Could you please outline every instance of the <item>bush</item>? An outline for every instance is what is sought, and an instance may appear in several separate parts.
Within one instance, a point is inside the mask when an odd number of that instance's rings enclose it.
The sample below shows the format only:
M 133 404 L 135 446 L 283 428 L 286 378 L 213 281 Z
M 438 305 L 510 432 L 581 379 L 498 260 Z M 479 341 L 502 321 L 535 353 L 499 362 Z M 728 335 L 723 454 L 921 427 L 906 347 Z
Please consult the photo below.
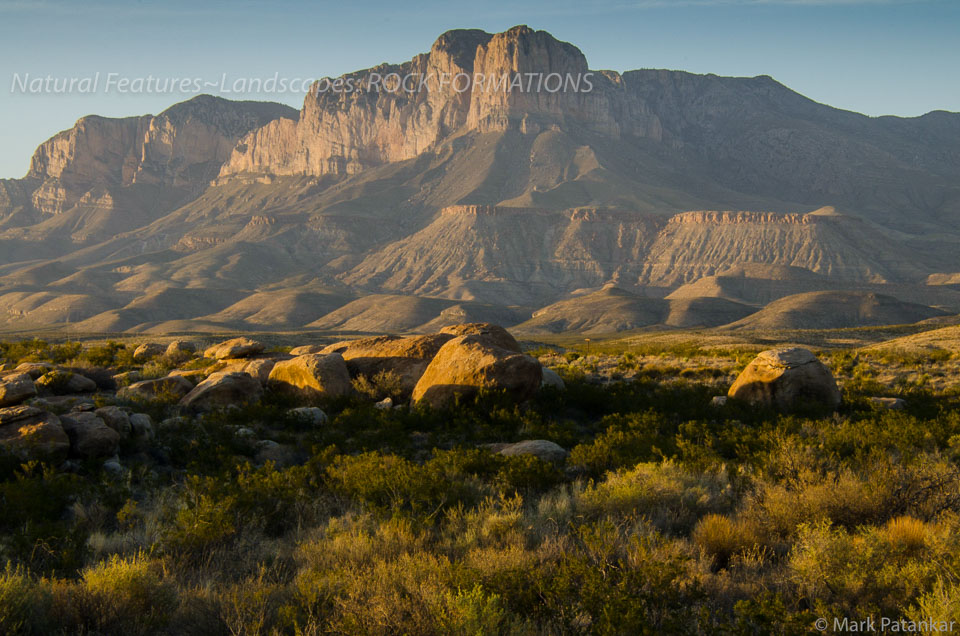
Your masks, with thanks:
M 53 626 L 49 624 L 49 607 L 51 599 L 49 593 L 34 581 L 27 572 L 18 567 L 14 567 L 8 562 L 5 569 L 0 575 L 0 634 L 47 634 Z

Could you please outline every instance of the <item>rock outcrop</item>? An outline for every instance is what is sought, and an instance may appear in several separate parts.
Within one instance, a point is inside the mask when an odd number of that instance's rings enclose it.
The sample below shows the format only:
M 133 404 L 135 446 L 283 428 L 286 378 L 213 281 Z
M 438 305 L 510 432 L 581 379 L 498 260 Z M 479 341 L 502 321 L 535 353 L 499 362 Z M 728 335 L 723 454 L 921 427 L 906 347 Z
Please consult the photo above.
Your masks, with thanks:
M 72 453 L 83 458 L 104 458 L 113 456 L 117 451 L 121 437 L 119 433 L 106 425 L 102 419 L 94 412 L 80 412 L 61 416 L 60 420 L 63 428 L 70 439 L 70 445 Z
M 23 405 L 0 409 L 0 446 L 23 459 L 35 458 L 55 462 L 63 460 L 67 456 L 70 446 L 70 440 L 63 428 L 60 419 L 55 415 L 37 408 Z
M 790 410 L 802 407 L 824 409 L 836 409 L 841 402 L 841 394 L 829 369 L 810 351 L 801 347 L 763 351 L 742 371 L 728 391 L 729 398 L 780 410 Z
M 246 373 L 238 372 L 221 372 L 212 374 L 183 397 L 180 402 L 181 406 L 199 411 L 238 406 L 253 403 L 259 400 L 263 391 L 260 381 Z
M 364 376 L 371 380 L 381 373 L 392 373 L 399 382 L 402 391 L 407 395 L 411 394 L 430 362 L 443 345 L 455 336 L 446 333 L 421 336 L 404 337 L 390 336 L 381 336 L 360 339 L 333 344 L 322 350 L 322 354 L 338 353 L 342 356 L 352 377 Z

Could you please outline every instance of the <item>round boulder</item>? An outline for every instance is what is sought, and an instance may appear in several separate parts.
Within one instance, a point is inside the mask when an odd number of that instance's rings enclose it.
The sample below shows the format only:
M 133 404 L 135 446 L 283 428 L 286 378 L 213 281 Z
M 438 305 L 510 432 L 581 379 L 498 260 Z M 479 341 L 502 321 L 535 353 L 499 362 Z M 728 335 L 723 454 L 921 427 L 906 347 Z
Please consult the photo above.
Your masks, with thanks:
M 0 409 L 0 446 L 22 459 L 34 458 L 58 462 L 66 458 L 70 445 L 70 439 L 62 428 L 60 419 L 56 415 L 34 407 L 23 405 Z
M 328 355 L 308 354 L 278 362 L 269 374 L 268 385 L 272 390 L 306 399 L 336 397 L 350 394 L 353 390 L 349 372 L 342 356 L 336 353 Z
M 105 457 L 111 457 L 116 453 L 119 446 L 120 436 L 116 431 L 106 425 L 102 419 L 92 412 L 83 412 L 60 416 L 61 424 L 70 439 L 71 450 L 75 455 L 86 458 Z
M 0 407 L 15 405 L 19 404 L 25 400 L 37 395 L 37 388 L 31 376 L 27 373 L 16 373 L 0 378 Z
M 490 323 L 463 323 L 465 324 L 452 325 L 445 327 L 440 330 L 440 334 L 448 334 L 453 336 L 476 335 L 480 335 L 489 339 L 491 343 L 499 347 L 518 353 L 522 353 L 522 349 L 517 341 L 507 330 L 500 326 Z
M 261 343 L 245 337 L 239 337 L 215 345 L 205 350 L 204 357 L 220 360 L 232 358 L 243 358 L 260 353 L 264 350 L 265 346 Z
M 181 399 L 179 405 L 196 410 L 209 410 L 252 403 L 260 399 L 262 392 L 262 387 L 259 381 L 248 374 L 240 372 L 219 372 L 211 375 L 193 389 Z
M 470 398 L 482 389 L 505 390 L 518 400 L 524 400 L 534 395 L 541 386 L 542 378 L 542 366 L 536 359 L 496 345 L 485 334 L 472 334 L 453 338 L 442 346 L 429 365 L 414 389 L 412 397 L 414 402 L 425 402 L 436 408 L 447 406 L 458 396 Z
M 841 394 L 829 369 L 809 350 L 800 347 L 763 351 L 739 375 L 727 393 L 730 398 L 781 410 L 790 410 L 801 407 L 836 409 L 841 401 Z

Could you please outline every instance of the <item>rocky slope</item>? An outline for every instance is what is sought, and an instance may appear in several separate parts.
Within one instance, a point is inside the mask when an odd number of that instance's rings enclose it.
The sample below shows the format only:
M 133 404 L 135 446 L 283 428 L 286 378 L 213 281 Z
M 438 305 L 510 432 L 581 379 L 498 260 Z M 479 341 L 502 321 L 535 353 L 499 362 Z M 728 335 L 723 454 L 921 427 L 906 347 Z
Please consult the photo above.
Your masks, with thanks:
M 417 329 L 426 324 L 442 325 L 451 311 L 514 324 L 529 318 L 531 311 L 610 284 L 649 298 L 671 297 L 664 324 L 693 325 L 703 311 L 736 319 L 744 304 L 754 308 L 791 293 L 837 289 L 867 291 L 949 309 L 960 303 L 952 278 L 960 269 L 960 114 L 939 112 L 916 118 L 870 118 L 813 102 L 766 77 L 730 78 L 660 70 L 593 71 L 577 47 L 525 26 L 494 35 L 474 30 L 448 31 L 422 56 L 338 77 L 340 91 L 329 78 L 314 85 L 299 113 L 283 106 L 199 97 L 152 116 L 112 119 L 90 116 L 40 146 L 24 179 L 0 181 L 0 293 L 9 309 L 0 319 L 3 330 L 64 325 L 93 331 L 243 328 Z M 565 77 L 562 90 L 508 90 L 478 83 L 476 78 Z M 391 85 L 390 75 L 428 78 L 425 86 Z M 358 298 L 372 294 L 396 299 L 382 304 Z M 747 266 L 749 277 L 724 274 Z

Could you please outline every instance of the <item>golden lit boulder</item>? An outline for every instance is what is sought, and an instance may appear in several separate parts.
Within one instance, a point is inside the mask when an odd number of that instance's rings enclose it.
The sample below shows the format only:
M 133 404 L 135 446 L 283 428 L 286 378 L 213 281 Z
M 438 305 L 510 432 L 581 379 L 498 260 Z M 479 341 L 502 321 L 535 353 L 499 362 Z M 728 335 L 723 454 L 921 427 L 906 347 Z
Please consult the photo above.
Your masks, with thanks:
M 0 378 L 0 407 L 14 405 L 18 404 L 29 398 L 37 395 L 37 389 L 33 380 L 29 374 L 25 373 L 15 373 L 10 375 Z
M 522 353 L 522 349 L 517 341 L 507 330 L 500 326 L 489 323 L 463 323 L 465 324 L 452 325 L 442 328 L 439 333 L 455 336 L 472 335 L 480 335 L 484 336 L 497 346 L 518 353 Z
M 829 369 L 809 350 L 800 347 L 763 351 L 739 375 L 727 393 L 730 398 L 781 410 L 790 410 L 800 407 L 806 407 L 836 409 L 841 401 L 841 394 Z
M 542 378 L 542 367 L 536 359 L 496 345 L 486 334 L 472 334 L 453 338 L 441 347 L 416 385 L 412 396 L 414 402 L 425 402 L 437 408 L 449 405 L 458 397 L 470 398 L 482 389 L 505 390 L 518 400 L 524 400 L 534 395 L 541 386 Z
M 245 337 L 239 337 L 215 345 L 205 350 L 204 357 L 220 360 L 231 358 L 243 358 L 263 352 L 266 347 L 261 343 Z
M 341 355 L 335 353 L 327 355 L 313 354 L 303 355 L 279 362 L 275 365 L 269 375 L 268 386 L 271 390 L 307 399 L 336 397 L 352 393 L 351 379 L 345 361 Z
M 191 391 L 195 386 L 185 377 L 174 375 L 169 375 L 165 377 L 141 381 L 122 388 L 118 392 L 118 397 L 125 399 L 139 399 L 143 400 L 164 399 L 180 399 Z

